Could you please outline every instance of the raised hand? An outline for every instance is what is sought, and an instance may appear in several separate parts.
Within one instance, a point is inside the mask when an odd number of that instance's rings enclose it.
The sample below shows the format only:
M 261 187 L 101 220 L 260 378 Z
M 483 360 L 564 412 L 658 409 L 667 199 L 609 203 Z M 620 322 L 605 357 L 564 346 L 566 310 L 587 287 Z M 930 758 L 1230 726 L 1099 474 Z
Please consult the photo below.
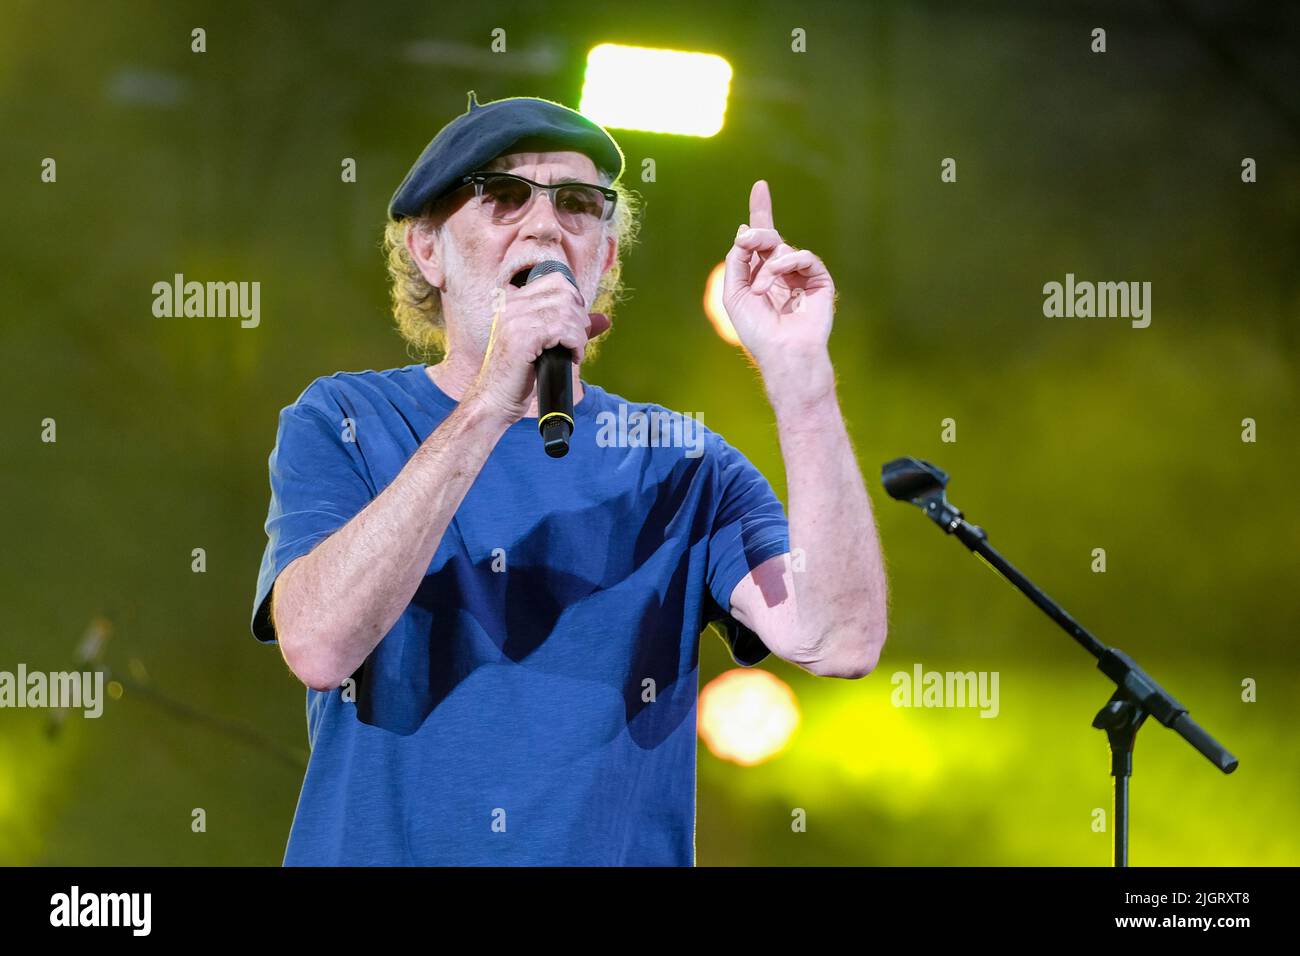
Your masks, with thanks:
M 761 179 L 753 184 L 749 199 L 750 212 L 748 225 L 743 223 L 726 258 L 723 287 L 723 303 L 741 341 L 764 373 L 825 353 L 834 314 L 835 290 L 833 280 L 821 260 L 809 250 L 800 250 L 784 242 L 774 225 L 770 192 L 767 182 Z

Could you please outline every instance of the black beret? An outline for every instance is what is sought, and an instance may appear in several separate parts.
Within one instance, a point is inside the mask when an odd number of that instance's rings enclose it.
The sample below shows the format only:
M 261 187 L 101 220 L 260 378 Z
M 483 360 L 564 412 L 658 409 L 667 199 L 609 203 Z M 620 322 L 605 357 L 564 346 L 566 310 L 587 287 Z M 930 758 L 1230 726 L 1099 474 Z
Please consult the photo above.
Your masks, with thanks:
M 467 111 L 443 127 L 423 151 L 390 200 L 389 217 L 394 221 L 419 214 L 426 204 L 459 186 L 462 177 L 479 169 L 523 139 L 535 138 L 587 154 L 599 168 L 611 172 L 617 181 L 624 169 L 624 156 L 618 145 L 606 130 L 578 112 L 555 102 L 533 97 L 514 97 L 479 104 L 472 89 L 469 93 Z

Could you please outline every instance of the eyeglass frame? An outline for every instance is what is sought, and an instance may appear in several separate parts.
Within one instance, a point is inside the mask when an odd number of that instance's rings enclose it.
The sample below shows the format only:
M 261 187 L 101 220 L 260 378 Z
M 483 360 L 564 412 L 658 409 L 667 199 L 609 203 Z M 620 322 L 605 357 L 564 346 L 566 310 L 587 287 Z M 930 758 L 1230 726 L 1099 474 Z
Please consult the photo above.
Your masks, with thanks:
M 538 183 L 513 173 L 493 170 L 482 170 L 461 177 L 461 186 L 473 184 L 475 188 L 475 198 L 481 201 L 483 189 L 488 177 L 503 177 L 520 181 L 530 186 L 530 198 L 517 219 L 506 221 L 490 220 L 497 224 L 512 224 L 521 220 L 531 207 L 537 196 L 539 190 L 546 193 L 549 201 L 555 210 L 555 193 L 564 187 L 582 186 L 594 189 L 601 193 L 606 201 L 605 209 L 597 223 L 605 223 L 611 219 L 618 200 L 618 193 L 613 189 L 596 184 L 577 181 L 563 182 L 549 185 Z

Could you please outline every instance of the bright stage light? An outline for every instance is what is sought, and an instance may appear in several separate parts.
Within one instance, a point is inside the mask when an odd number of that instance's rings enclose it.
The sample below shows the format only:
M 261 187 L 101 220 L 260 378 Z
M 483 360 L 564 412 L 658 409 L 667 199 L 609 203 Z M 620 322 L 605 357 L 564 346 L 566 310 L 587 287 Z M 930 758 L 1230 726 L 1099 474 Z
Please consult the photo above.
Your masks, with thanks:
M 747 766 L 758 764 L 776 755 L 788 744 L 800 722 L 798 702 L 791 688 L 779 678 L 767 671 L 756 669 L 733 669 L 710 681 L 700 692 L 698 704 L 698 732 L 713 755 Z
M 718 335 L 725 341 L 732 345 L 741 345 L 740 340 L 728 315 L 723 302 L 723 283 L 725 271 L 725 262 L 720 262 L 711 272 L 706 282 L 703 300 L 703 307 L 706 314 Z
M 589 52 L 579 112 L 606 127 L 708 137 L 722 130 L 732 70 L 727 61 L 717 55 L 628 46 L 607 43 L 596 46 Z

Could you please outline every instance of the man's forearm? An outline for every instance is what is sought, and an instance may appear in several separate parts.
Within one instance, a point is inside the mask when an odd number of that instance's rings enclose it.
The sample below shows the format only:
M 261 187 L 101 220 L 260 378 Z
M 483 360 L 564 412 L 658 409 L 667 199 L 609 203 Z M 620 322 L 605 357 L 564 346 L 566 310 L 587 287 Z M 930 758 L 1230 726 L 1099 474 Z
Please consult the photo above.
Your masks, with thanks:
M 293 673 L 319 691 L 336 687 L 360 666 L 400 617 L 417 590 L 450 521 L 507 426 L 478 405 L 462 402 L 418 448 L 394 480 L 355 517 L 306 555 L 290 563 L 280 574 L 273 591 L 272 616 L 283 656 Z
M 778 434 L 787 476 L 791 551 L 801 550 L 804 570 L 790 574 L 802 633 L 801 643 L 833 672 L 854 673 L 875 668 L 886 635 L 887 593 L 882 557 L 871 506 L 839 407 L 829 357 L 818 356 L 800 364 L 798 374 L 764 380 L 777 420 Z

